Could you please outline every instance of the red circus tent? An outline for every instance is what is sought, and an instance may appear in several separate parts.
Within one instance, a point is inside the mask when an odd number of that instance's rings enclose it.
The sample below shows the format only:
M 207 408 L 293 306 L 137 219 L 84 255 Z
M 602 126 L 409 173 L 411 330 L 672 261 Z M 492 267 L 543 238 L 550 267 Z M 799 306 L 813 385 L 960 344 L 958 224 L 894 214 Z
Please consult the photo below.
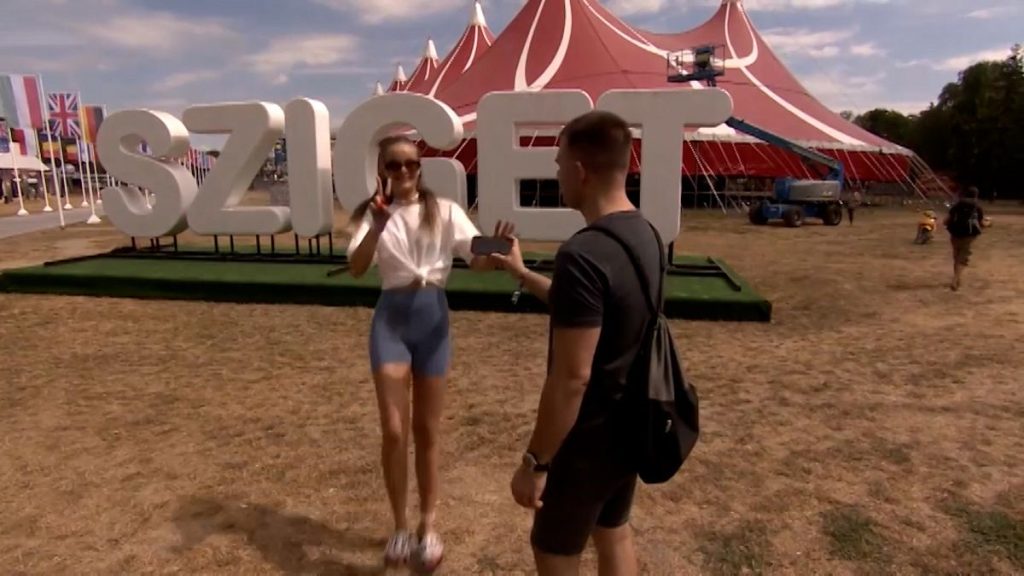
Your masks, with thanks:
M 479 0 L 474 5 L 470 21 L 463 33 L 450 52 L 438 66 L 439 71 L 434 83 L 420 93 L 433 96 L 445 90 L 458 80 L 464 73 L 480 59 L 495 41 L 495 37 L 488 27 Z
M 436 80 L 438 68 L 438 56 L 433 40 L 428 38 L 427 43 L 420 61 L 406 83 L 401 87 L 401 91 L 420 93 L 425 93 L 424 88 L 428 89 Z
M 387 92 L 400 92 L 405 91 L 405 88 L 408 82 L 408 79 L 401 64 L 398 64 L 392 81 L 387 90 Z
M 445 89 L 453 83 L 481 57 L 494 41 L 494 36 L 488 27 L 479 1 L 475 1 L 470 20 L 463 33 L 443 60 L 439 60 L 434 42 L 429 39 L 423 55 L 412 75 L 407 80 L 399 67 L 387 92 L 413 92 L 433 97 L 438 92 Z
M 829 110 L 804 88 L 774 54 L 750 22 L 740 0 L 723 0 L 717 12 L 705 23 L 689 31 L 676 34 L 659 34 L 633 29 L 594 0 L 529 0 L 482 56 L 449 85 L 437 91 L 436 97 L 455 109 L 467 128 L 467 139 L 454 151 L 426 150 L 427 154 L 459 158 L 470 173 L 475 172 L 476 147 L 472 135 L 475 123 L 477 102 L 488 92 L 509 90 L 582 89 L 596 102 L 606 90 L 638 88 L 705 89 L 701 83 L 669 83 L 669 63 L 679 57 L 680 68 L 686 68 L 688 50 L 699 45 L 722 45 L 726 71 L 717 84 L 732 95 L 735 116 L 787 139 L 837 158 L 844 164 L 848 180 L 855 182 L 914 182 L 931 171 L 912 152 L 873 135 Z M 808 168 L 797 155 L 722 126 L 689 131 L 683 152 L 683 174 L 694 176 L 819 177 L 815 167 Z M 524 138 L 524 145 L 551 146 L 555 140 L 551 134 L 535 133 Z M 637 143 L 633 169 L 639 170 L 642 142 Z

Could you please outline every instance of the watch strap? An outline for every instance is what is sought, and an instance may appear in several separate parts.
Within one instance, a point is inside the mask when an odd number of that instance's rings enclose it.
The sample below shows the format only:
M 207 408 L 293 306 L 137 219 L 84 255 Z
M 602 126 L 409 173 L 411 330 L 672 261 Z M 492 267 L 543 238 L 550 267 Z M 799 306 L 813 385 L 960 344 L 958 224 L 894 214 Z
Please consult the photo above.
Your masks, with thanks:
M 532 462 L 532 468 L 534 472 L 548 472 L 550 469 L 550 463 L 541 463 L 535 454 L 531 451 L 527 451 L 526 454 Z

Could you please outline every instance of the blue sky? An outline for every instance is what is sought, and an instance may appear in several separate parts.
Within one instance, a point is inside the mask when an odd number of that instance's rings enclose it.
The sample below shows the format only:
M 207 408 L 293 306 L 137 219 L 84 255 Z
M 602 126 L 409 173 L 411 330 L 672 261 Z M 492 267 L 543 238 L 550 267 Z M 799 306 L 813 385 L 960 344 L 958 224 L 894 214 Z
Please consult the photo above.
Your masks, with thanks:
M 86 104 L 106 105 L 108 111 L 145 106 L 178 115 L 190 104 L 245 100 L 266 100 L 283 104 L 297 95 L 320 99 L 331 109 L 331 126 L 337 126 L 351 108 L 370 95 L 376 80 L 386 84 L 399 61 L 410 74 L 429 34 L 443 57 L 461 33 L 470 15 L 471 0 L 4 0 L 0 9 L 0 73 L 39 73 L 48 91 L 79 90 Z M 830 108 L 864 110 L 881 105 L 911 112 L 926 107 L 961 68 L 980 58 L 1004 57 L 1014 42 L 1024 42 L 1024 0 L 745 0 L 752 21 L 795 75 Z M 696 26 L 712 14 L 720 0 L 606 0 L 605 5 L 631 24 L 654 31 L 677 31 Z M 525 0 L 483 0 L 483 7 L 491 30 L 498 35 Z

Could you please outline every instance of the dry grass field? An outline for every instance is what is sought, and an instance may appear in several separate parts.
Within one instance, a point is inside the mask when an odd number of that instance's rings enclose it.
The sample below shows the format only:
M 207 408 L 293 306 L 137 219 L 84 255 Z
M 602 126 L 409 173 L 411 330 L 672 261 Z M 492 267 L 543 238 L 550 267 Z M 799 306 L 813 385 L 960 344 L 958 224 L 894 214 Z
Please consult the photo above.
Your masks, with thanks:
M 1010 204 L 990 209 L 996 224 L 979 240 L 961 292 L 949 291 L 950 252 L 944 232 L 926 247 L 911 244 L 917 215 L 910 209 L 864 209 L 853 226 L 752 227 L 740 216 L 687 211 L 677 250 L 721 256 L 775 303 L 775 320 L 769 324 L 675 322 L 674 332 L 701 397 L 704 436 L 681 474 L 666 486 L 640 486 L 633 519 L 645 574 L 1013 574 L 1024 570 L 1024 212 Z M 0 294 L 0 572 L 11 574 L 375 574 L 390 524 L 378 463 L 378 424 L 366 348 L 370 309 L 163 302 Z M 453 313 L 454 360 L 443 431 L 443 483 L 440 524 L 448 548 L 442 574 L 532 574 L 528 542 L 529 514 L 514 505 L 507 486 L 531 428 L 542 380 L 547 328 L 544 316 Z M 38 233 L 2 241 L 0 268 L 108 249 L 125 241 L 106 224 Z M 587 551 L 585 572 L 596 573 L 592 551 Z

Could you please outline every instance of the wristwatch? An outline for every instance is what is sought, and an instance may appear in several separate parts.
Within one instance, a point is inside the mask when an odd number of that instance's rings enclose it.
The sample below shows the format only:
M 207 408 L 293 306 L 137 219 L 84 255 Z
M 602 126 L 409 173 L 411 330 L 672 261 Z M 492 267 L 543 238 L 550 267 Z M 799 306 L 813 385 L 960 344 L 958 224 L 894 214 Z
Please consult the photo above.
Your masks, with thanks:
M 537 457 L 531 452 L 527 451 L 523 456 L 522 462 L 524 466 L 530 467 L 534 472 L 545 473 L 549 471 L 550 467 L 550 463 L 542 464 L 538 461 Z

